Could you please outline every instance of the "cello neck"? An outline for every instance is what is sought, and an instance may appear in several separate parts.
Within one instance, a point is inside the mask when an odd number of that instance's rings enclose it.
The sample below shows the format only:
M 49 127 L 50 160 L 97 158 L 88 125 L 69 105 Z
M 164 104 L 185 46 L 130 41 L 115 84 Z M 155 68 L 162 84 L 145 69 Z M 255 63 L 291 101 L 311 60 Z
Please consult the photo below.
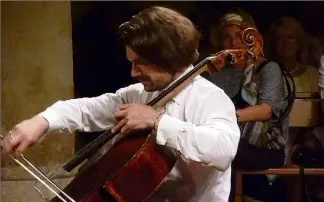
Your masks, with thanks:
M 212 56 L 206 58 L 196 65 L 193 69 L 189 71 L 178 79 L 170 86 L 161 92 L 157 97 L 150 101 L 147 105 L 151 106 L 156 109 L 157 109 L 163 106 L 170 100 L 173 98 L 192 82 L 196 76 L 202 74 L 200 73 L 205 72 L 208 67 L 207 65 L 213 60 L 214 56 Z

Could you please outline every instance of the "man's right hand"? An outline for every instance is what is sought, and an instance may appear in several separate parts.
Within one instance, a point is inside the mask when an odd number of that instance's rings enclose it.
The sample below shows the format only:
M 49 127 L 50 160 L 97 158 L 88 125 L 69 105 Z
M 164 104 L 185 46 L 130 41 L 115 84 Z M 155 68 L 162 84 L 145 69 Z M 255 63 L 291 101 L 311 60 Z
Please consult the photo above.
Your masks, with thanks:
M 37 115 L 32 118 L 27 120 L 25 120 L 16 125 L 10 130 L 9 134 L 4 137 L 3 140 L 3 145 L 2 145 L 5 152 L 9 153 L 13 153 L 15 156 L 19 156 L 35 143 L 37 143 L 45 134 L 48 129 L 49 125 L 47 121 L 42 117 L 38 115 Z

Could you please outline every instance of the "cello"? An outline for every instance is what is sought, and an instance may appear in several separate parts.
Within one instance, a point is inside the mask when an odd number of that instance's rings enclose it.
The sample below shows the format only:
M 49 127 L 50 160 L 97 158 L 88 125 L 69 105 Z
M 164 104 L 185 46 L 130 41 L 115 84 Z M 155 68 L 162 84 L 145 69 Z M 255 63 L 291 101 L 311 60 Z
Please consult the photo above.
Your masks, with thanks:
M 159 187 L 159 186 L 171 171 L 177 162 L 178 152 L 161 145 L 156 144 L 155 136 L 153 131 L 142 131 L 135 134 L 126 135 L 119 133 L 114 134 L 109 129 L 102 134 L 74 155 L 74 158 L 63 166 L 63 169 L 69 172 L 85 161 L 86 161 L 72 181 L 51 200 L 51 202 L 69 201 L 96 202 L 101 202 L 113 200 L 122 202 L 126 202 L 130 201 L 135 202 L 146 201 Z M 247 28 L 242 33 L 242 42 L 248 46 L 247 50 L 239 49 L 224 50 L 206 58 L 200 62 L 190 71 L 180 78 L 172 85 L 163 91 L 155 98 L 146 104 L 156 109 L 163 107 L 166 103 L 184 89 L 187 85 L 191 83 L 196 76 L 207 73 L 212 75 L 219 71 L 225 66 L 229 64 L 245 63 L 249 65 L 258 63 L 260 54 L 262 56 L 263 39 L 259 32 L 253 28 Z

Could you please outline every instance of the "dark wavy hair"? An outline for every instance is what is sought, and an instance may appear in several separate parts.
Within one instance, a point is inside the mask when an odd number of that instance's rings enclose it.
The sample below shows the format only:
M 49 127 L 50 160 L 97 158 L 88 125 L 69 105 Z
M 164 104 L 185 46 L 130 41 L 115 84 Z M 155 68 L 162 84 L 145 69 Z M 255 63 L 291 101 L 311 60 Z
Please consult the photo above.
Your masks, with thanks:
M 128 21 L 124 23 L 119 27 L 118 32 L 119 38 L 123 44 L 129 47 L 145 60 L 162 68 L 166 68 L 168 70 L 173 71 L 178 68 L 182 68 L 188 66 L 196 61 L 199 56 L 198 49 L 200 37 L 200 34 L 190 20 L 178 12 L 168 8 L 155 6 L 146 9 L 134 16 Z

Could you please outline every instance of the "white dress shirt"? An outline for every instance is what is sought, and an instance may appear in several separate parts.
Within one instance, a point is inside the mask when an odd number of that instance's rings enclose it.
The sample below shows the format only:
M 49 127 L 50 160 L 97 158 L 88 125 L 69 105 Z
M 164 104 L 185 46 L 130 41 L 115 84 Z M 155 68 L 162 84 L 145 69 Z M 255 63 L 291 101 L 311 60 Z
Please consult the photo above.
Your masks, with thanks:
M 157 132 L 157 144 L 169 146 L 181 152 L 181 154 L 176 165 L 158 189 L 152 196 L 150 201 L 168 201 L 185 202 L 189 201 L 214 202 L 228 202 L 231 185 L 231 163 L 235 156 L 240 136 L 240 132 L 237 123 L 234 105 L 230 99 L 222 90 L 202 77 L 198 75 L 192 83 L 174 98 L 165 105 L 165 113 L 159 121 Z M 120 104 L 131 103 L 147 103 L 159 94 L 159 92 L 146 92 L 141 84 L 136 84 L 120 89 L 115 93 L 107 93 L 97 97 L 89 98 L 74 99 L 65 101 L 58 101 L 43 112 L 39 114 L 49 121 L 49 132 L 61 133 L 67 131 L 72 133 L 77 130 L 86 131 L 100 131 L 111 128 L 115 123 L 114 111 Z M 192 68 L 191 66 L 184 74 Z
M 320 88 L 320 91 L 321 99 L 324 99 L 324 55 L 322 55 L 320 59 L 319 75 L 319 80 L 318 84 Z
M 321 99 L 324 99 L 324 55 L 322 55 L 320 59 L 319 76 L 319 80 L 318 84 L 320 89 L 320 93 Z M 323 150 L 324 148 L 324 127 L 317 127 L 311 132 L 317 137 L 321 144 Z

